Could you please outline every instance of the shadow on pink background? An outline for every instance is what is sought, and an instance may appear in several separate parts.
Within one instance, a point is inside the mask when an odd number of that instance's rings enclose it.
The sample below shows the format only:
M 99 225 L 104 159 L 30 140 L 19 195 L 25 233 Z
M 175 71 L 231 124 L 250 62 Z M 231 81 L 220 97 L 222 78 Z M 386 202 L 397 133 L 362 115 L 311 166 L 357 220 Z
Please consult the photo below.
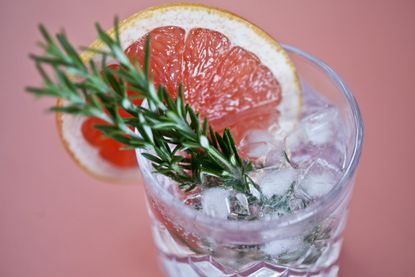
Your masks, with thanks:
M 36 101 L 22 90 L 27 84 L 37 84 L 39 80 L 26 54 L 35 50 L 35 42 L 39 37 L 36 26 L 42 21 L 54 32 L 63 26 L 76 45 L 88 45 L 95 37 L 93 25 L 96 20 L 109 27 L 115 14 L 123 18 L 139 10 L 166 1 L 124 1 L 0 0 L 1 57 L 0 150 L 0 277 L 51 276 L 161 276 L 144 203 L 143 189 L 140 185 L 118 186 L 98 182 L 81 172 L 66 154 L 58 138 L 53 116 L 42 112 L 53 103 L 49 100 Z M 341 266 L 340 276 L 415 276 L 411 269 L 415 262 L 415 182 L 413 177 L 415 150 L 415 95 L 414 91 L 415 69 L 415 1 L 322 1 L 318 0 L 302 1 L 218 1 L 196 1 L 228 9 L 255 23 L 280 41 L 292 44 L 320 57 L 334 67 L 351 87 L 360 105 L 366 125 L 366 140 L 355 189 L 340 262 Z

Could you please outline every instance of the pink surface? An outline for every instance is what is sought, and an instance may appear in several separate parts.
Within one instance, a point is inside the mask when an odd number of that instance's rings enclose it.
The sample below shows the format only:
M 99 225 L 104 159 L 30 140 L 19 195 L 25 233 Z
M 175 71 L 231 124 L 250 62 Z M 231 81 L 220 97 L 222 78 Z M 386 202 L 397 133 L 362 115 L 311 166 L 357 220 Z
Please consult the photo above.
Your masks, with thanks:
M 23 93 L 23 86 L 39 82 L 36 74 L 26 55 L 35 49 L 33 44 L 39 37 L 36 26 L 41 21 L 54 31 L 64 26 L 73 41 L 84 46 L 94 39 L 93 22 L 98 21 L 109 27 L 115 14 L 123 18 L 142 8 L 166 1 L 122 1 L 2 0 L 0 4 L 1 54 L 0 152 L 0 277 L 35 276 L 161 276 L 144 203 L 143 189 L 141 185 L 117 186 L 98 182 L 81 172 L 65 153 L 54 127 L 54 117 L 43 112 L 53 101 L 37 101 Z M 226 8 L 249 19 L 280 40 L 307 50 L 331 64 L 350 85 L 360 105 L 366 125 L 366 139 L 340 261 L 341 267 L 340 276 L 414 276 L 410 269 L 415 262 L 415 185 L 413 173 L 415 150 L 414 74 L 415 54 L 415 1 L 405 1 L 302 1 L 212 1 L 203 2 Z

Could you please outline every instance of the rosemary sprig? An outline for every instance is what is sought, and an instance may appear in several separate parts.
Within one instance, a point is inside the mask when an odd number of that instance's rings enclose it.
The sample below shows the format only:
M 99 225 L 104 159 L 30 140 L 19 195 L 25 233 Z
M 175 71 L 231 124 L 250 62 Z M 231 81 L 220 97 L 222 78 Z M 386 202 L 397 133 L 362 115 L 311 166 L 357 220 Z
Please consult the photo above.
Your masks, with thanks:
M 105 44 L 107 50 L 87 49 L 96 53 L 100 59 L 99 63 L 92 61 L 85 63 L 62 31 L 53 38 L 44 27 L 40 25 L 40 31 L 45 41 L 39 44 L 44 51 L 44 55 L 31 55 L 44 82 L 43 87 L 28 87 L 26 90 L 38 96 L 47 96 L 65 99 L 64 106 L 50 108 L 55 112 L 67 113 L 79 116 L 95 117 L 103 120 L 108 124 L 96 126 L 105 135 L 133 148 L 145 148 L 144 157 L 151 161 L 156 172 L 166 175 L 178 183 L 181 188 L 188 191 L 203 183 L 204 179 L 208 176 L 215 178 L 223 185 L 252 196 L 252 189 L 260 190 L 247 173 L 254 169 L 251 162 L 242 160 L 235 145 L 231 131 L 226 128 L 221 136 L 210 127 L 207 118 L 201 120 L 200 115 L 188 104 L 184 103 L 183 86 L 180 85 L 177 98 L 172 99 L 164 86 L 155 87 L 150 75 L 150 37 L 146 39 L 144 69 L 136 60 L 132 61 L 126 56 L 120 42 L 117 18 L 114 24 L 115 33 L 114 38 L 103 31 L 98 23 L 96 27 L 99 39 Z M 147 106 L 136 106 L 127 92 L 127 87 L 146 101 Z M 119 63 L 119 70 L 114 70 L 106 66 L 108 57 Z M 118 110 L 123 110 L 133 117 L 122 118 Z M 48 72 L 53 72 L 53 76 Z

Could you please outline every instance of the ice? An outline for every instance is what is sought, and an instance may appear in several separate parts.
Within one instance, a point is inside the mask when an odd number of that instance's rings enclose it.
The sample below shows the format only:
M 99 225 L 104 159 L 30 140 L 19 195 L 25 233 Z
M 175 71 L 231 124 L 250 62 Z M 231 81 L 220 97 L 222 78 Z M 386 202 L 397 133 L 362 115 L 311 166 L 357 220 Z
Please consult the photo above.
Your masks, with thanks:
M 286 193 L 289 189 L 295 180 L 296 180 L 297 174 L 296 170 L 290 167 L 282 168 L 278 168 L 272 167 L 274 168 L 264 169 L 263 171 L 263 175 L 259 177 L 258 182 L 264 196 L 270 198 L 275 195 L 282 195 Z
M 253 142 L 255 143 L 246 144 L 240 148 L 241 153 L 243 157 L 248 159 L 252 161 L 257 168 L 260 168 L 274 166 L 284 166 L 288 164 L 287 158 L 285 154 L 283 142 L 274 142 L 274 144 L 269 143 L 265 142 Z
M 216 187 L 214 188 L 210 188 L 203 191 L 200 198 L 201 200 L 201 205 L 203 212 L 211 216 L 225 219 L 234 220 L 248 220 L 257 217 L 260 209 L 256 203 L 250 203 L 247 195 L 233 190 Z M 194 201 L 193 199 L 190 201 Z
M 288 207 L 290 211 L 296 211 L 302 209 L 304 209 L 307 205 L 309 202 L 311 200 L 307 198 L 309 197 L 305 197 L 301 198 L 297 195 L 295 195 L 299 198 L 295 198 L 290 201 L 289 200 Z
M 305 97 L 303 98 L 304 104 L 304 108 L 302 111 L 302 116 L 305 117 L 313 113 L 320 111 L 329 107 L 329 105 L 326 99 L 325 99 L 309 85 L 307 83 L 303 82 L 302 83 L 302 87 L 304 92 L 303 96 Z
M 317 145 L 322 145 L 328 143 L 334 139 L 334 130 L 331 124 L 332 116 L 337 116 L 333 113 L 329 112 L 328 113 L 324 112 L 325 113 L 319 113 L 309 117 L 307 120 L 303 122 L 304 129 L 309 140 L 312 144 Z
M 258 159 L 262 157 L 264 157 L 270 152 L 273 147 L 270 143 L 262 142 L 254 142 L 256 143 L 251 143 L 246 145 L 240 150 L 244 152 L 245 152 L 247 157 L 251 159 Z
M 304 242 L 302 238 L 298 237 L 294 238 L 293 238 L 281 240 L 275 240 L 264 244 L 262 248 L 262 251 L 266 254 L 274 257 L 289 253 L 295 252 L 303 248 L 304 246 Z
M 254 182 L 258 184 L 262 192 L 260 211 L 260 217 L 277 216 L 281 216 L 299 209 L 304 208 L 310 199 L 304 193 L 297 195 L 296 186 L 298 175 L 298 170 L 288 166 L 282 167 L 274 166 L 272 167 L 260 169 L 250 173 L 250 176 Z
M 339 179 L 339 173 L 334 170 L 327 161 L 321 159 L 317 159 L 306 169 L 304 174 L 301 179 L 300 184 L 300 188 L 308 195 L 312 198 L 320 197 L 324 195 L 330 191 Z
M 242 158 L 252 161 L 256 169 L 248 174 L 261 190 L 256 189 L 255 185 L 250 185 L 250 196 L 245 196 L 230 188 L 223 188 L 221 183 L 213 178 L 205 178 L 204 191 L 198 192 L 200 196 L 185 198 L 186 204 L 211 216 L 233 220 L 253 219 L 258 217 L 281 216 L 304 208 L 313 200 L 329 192 L 337 182 L 345 164 L 345 144 L 340 113 L 336 108 L 321 97 L 305 92 L 305 104 L 300 120 L 293 130 L 285 138 L 273 127 L 263 129 L 250 129 L 241 140 L 238 146 Z
M 227 201 L 229 202 L 229 206 L 230 216 L 229 214 L 230 219 L 245 219 L 251 215 L 251 212 L 249 203 L 246 195 L 241 193 L 236 193 L 228 197 Z
M 269 131 L 265 130 L 253 129 L 255 130 L 250 130 L 247 134 L 241 141 L 241 145 L 243 145 L 261 142 L 271 143 L 272 144 L 273 143 L 275 138 L 272 135 Z
M 266 167 L 277 166 L 281 167 L 288 166 L 290 165 L 284 148 L 284 144 L 281 142 L 273 147 L 267 154 L 265 158 L 264 166 Z
M 317 111 L 304 117 L 301 122 L 285 139 L 285 144 L 286 150 L 289 155 L 290 160 L 299 166 L 306 164 L 318 157 L 338 155 L 338 154 L 335 150 L 339 136 L 340 131 L 339 129 L 340 119 L 338 111 L 332 107 L 327 107 L 326 109 Z M 338 160 L 341 162 L 342 158 Z
M 304 189 L 307 194 L 314 198 L 323 196 L 324 195 L 331 190 L 335 181 L 334 180 L 329 174 L 317 174 L 315 175 L 309 175 L 304 178 L 302 184 L 301 182 L 301 187 Z
M 236 193 L 234 197 L 237 202 L 239 205 L 241 210 L 243 211 L 247 211 L 249 214 L 249 205 L 248 200 L 246 195 L 241 193 Z
M 275 136 L 268 130 L 262 130 L 256 129 L 248 132 L 244 138 L 241 141 L 239 148 L 243 157 L 248 159 L 254 162 L 257 167 L 262 167 L 270 164 L 271 157 L 268 156 L 272 152 L 274 157 L 279 157 L 281 161 L 283 158 L 281 154 L 282 142 L 277 140 Z
M 334 121 L 338 118 L 338 111 L 333 108 L 328 108 L 309 115 L 303 119 L 302 118 L 300 125 L 296 129 L 297 132 L 295 132 L 288 136 L 286 142 L 288 148 L 293 149 L 300 146 L 299 144 L 310 143 L 314 145 L 320 145 L 331 142 L 334 137 L 335 133 L 335 126 L 333 125 Z
M 226 219 L 230 211 L 230 208 L 228 198 L 230 194 L 230 190 L 218 187 L 214 188 L 209 188 L 202 192 L 201 202 L 202 206 L 203 212 L 210 216 L 215 217 Z

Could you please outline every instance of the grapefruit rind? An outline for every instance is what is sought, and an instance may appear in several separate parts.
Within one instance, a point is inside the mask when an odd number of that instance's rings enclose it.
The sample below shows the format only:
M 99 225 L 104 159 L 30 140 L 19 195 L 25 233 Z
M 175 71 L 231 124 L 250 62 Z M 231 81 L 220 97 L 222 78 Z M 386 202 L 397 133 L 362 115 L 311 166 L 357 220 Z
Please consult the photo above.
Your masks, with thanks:
M 210 29 L 220 32 L 229 38 L 233 46 L 239 46 L 255 54 L 265 66 L 269 68 L 281 86 L 282 100 L 278 107 L 280 113 L 278 135 L 284 136 L 290 132 L 298 121 L 301 112 L 302 98 L 300 82 L 293 64 L 284 50 L 273 38 L 256 26 L 242 18 L 227 11 L 198 4 L 191 4 L 177 3 L 148 8 L 135 14 L 120 22 L 120 37 L 122 45 L 125 48 L 155 28 L 162 26 L 177 26 L 183 28 L 187 32 L 191 29 L 197 27 Z M 99 149 L 90 145 L 82 135 L 81 126 L 86 118 L 57 113 L 57 120 L 58 129 L 64 145 L 73 159 L 87 172 L 100 179 L 112 182 L 138 182 L 142 180 L 137 168 L 118 168 L 99 156 Z M 81 56 L 86 63 L 96 55 L 91 52 L 84 52 Z M 89 48 L 103 49 L 104 45 L 99 39 L 91 44 Z M 57 105 L 62 107 L 64 100 L 58 100 Z M 107 34 L 114 36 L 114 30 L 110 29 Z
M 69 115 L 68 114 L 58 113 L 56 117 L 59 134 L 65 148 L 75 162 L 86 172 L 96 178 L 111 183 L 134 183 L 141 182 L 142 178 L 138 168 L 123 168 L 117 167 L 99 156 L 99 148 L 93 146 L 88 143 L 84 137 L 81 130 L 83 122 L 87 119 L 85 117 Z M 59 100 L 57 104 L 59 106 L 63 106 L 63 101 Z

